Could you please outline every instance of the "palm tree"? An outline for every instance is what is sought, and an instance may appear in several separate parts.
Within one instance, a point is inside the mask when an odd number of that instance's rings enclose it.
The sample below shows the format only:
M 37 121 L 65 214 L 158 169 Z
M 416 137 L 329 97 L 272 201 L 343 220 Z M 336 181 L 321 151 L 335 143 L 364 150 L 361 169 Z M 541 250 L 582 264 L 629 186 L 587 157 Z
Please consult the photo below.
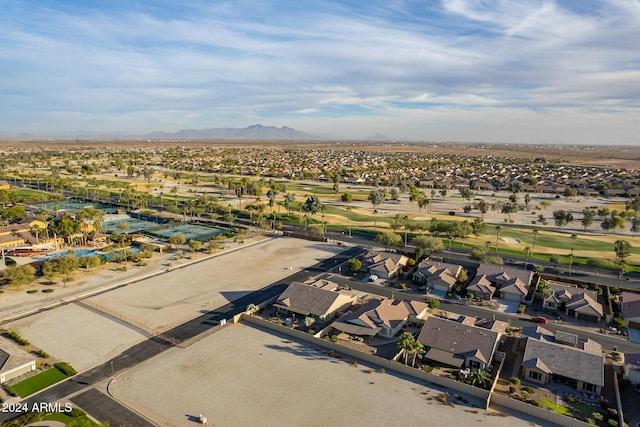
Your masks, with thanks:
M 530 250 L 531 250 L 529 246 L 528 246 L 524 248 L 525 256 L 525 269 L 528 269 L 527 264 L 528 266 L 528 259 L 530 254 Z
M 34 233 L 36 237 L 36 244 L 39 244 L 39 232 L 41 229 L 41 228 L 38 224 L 34 224 L 31 228 L 31 229 Z
M 404 332 L 399 336 L 396 347 L 404 352 L 404 364 L 407 365 L 408 357 L 409 353 L 411 352 L 415 345 L 415 339 L 413 335 L 409 332 Z
M 412 366 L 415 367 L 415 362 L 417 357 L 422 358 L 422 357 L 426 352 L 426 351 L 423 344 L 416 340 L 415 342 L 414 340 L 414 345 L 411 351 L 413 354 Z
M 349 237 L 352 237 L 351 226 L 350 221 L 351 213 L 352 209 L 351 206 L 347 206 L 346 209 L 348 213 L 347 215 L 348 221 L 348 232 Z
M 569 275 L 571 278 L 572 261 L 573 263 L 574 252 L 575 242 L 577 238 L 577 233 L 576 235 L 575 233 L 571 235 L 571 240 L 572 240 L 570 256 L 569 265 Z
M 480 384 L 484 389 L 491 380 L 491 376 L 487 371 L 478 369 L 480 370 L 475 371 L 473 375 L 472 385 L 475 385 Z
M 533 242 L 531 252 L 532 257 L 533 257 L 535 250 L 537 238 L 539 230 L 536 228 L 534 228 L 532 232 L 533 238 Z
M 502 227 L 498 225 L 498 226 L 495 227 L 496 233 L 496 252 L 498 252 L 499 246 L 499 236 L 502 230 Z

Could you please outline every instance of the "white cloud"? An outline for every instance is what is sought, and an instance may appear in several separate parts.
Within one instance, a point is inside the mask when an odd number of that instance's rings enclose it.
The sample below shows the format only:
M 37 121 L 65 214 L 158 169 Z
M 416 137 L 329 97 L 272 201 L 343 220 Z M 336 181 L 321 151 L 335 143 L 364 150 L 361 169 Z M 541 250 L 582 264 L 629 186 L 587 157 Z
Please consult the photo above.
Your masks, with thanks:
M 563 1 L 531 0 L 443 0 L 441 14 L 432 3 L 418 5 L 408 2 L 380 2 L 356 11 L 339 2 L 324 4 L 321 10 L 309 6 L 278 10 L 278 3 L 262 2 L 188 3 L 184 13 L 163 15 L 138 9 L 79 12 L 29 8 L 0 19 L 0 88 L 4 102 L 0 107 L 0 128 L 17 133 L 28 123 L 41 129 L 113 129 L 120 125 L 143 133 L 155 129 L 241 125 L 254 121 L 290 120 L 318 133 L 337 132 L 356 137 L 371 134 L 368 125 L 387 126 L 379 132 L 389 135 L 422 135 L 426 122 L 444 139 L 445 128 L 454 136 L 462 133 L 456 117 L 464 116 L 469 129 L 483 129 L 485 135 L 500 135 L 499 128 L 489 132 L 479 118 L 504 127 L 503 134 L 518 137 L 507 129 L 529 129 L 528 122 L 546 124 L 571 140 L 571 129 L 547 118 L 550 113 L 577 125 L 584 122 L 570 117 L 593 117 L 606 122 L 620 116 L 622 129 L 630 128 L 627 119 L 638 108 L 640 56 L 635 45 L 640 38 L 640 2 L 627 0 L 604 0 L 588 12 L 572 10 Z M 501 114 L 522 118 L 515 123 L 499 119 Z M 336 117 L 334 110 L 350 117 Z

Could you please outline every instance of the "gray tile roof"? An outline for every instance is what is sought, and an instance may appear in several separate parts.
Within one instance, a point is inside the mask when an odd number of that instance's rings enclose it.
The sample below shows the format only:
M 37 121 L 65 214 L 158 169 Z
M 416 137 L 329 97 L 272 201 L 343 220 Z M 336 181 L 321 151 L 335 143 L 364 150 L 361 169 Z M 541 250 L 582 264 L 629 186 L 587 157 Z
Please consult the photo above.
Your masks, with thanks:
M 570 378 L 599 386 L 604 386 L 604 356 L 600 353 L 593 353 L 569 346 L 528 337 L 523 359 L 522 366 L 530 366 L 536 358 L 545 365 L 551 373 L 561 375 Z
M 479 359 L 487 363 L 491 361 L 500 334 L 491 330 L 436 317 L 429 317 L 426 321 L 418 336 L 417 340 L 427 347 L 439 349 L 447 352 L 453 354 L 463 355 L 477 350 L 481 356 Z
M 275 305 L 304 315 L 326 316 L 332 309 L 341 307 L 346 303 L 354 300 L 354 296 L 349 296 L 333 291 L 298 282 L 292 282 L 282 294 L 278 298 Z

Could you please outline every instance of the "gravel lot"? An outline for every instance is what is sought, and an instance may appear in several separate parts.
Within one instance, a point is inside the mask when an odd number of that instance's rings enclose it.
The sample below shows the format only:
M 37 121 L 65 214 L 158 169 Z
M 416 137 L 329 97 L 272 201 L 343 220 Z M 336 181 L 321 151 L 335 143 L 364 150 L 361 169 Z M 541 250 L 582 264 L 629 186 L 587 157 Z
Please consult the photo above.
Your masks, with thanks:
M 132 369 L 119 377 L 116 385 L 110 389 L 117 398 L 162 426 L 185 426 L 201 413 L 207 416 L 213 425 L 226 427 L 255 425 L 266 426 L 298 425 L 319 426 L 423 425 L 456 426 L 482 423 L 493 426 L 531 426 L 532 422 L 512 417 L 488 416 L 486 411 L 472 409 L 471 403 L 452 406 L 442 404 L 436 398 L 441 391 L 386 373 L 368 373 L 369 366 L 353 366 L 345 361 L 330 357 L 319 350 L 244 324 L 236 324 L 228 327 L 185 349 L 174 348 Z
M 83 371 L 90 368 L 115 356 L 127 348 L 143 340 L 145 336 L 130 328 L 75 304 L 70 304 L 4 325 L 7 329 L 16 331 L 22 336 L 57 359 L 69 362 L 77 371 Z
M 163 274 L 120 289 L 90 298 L 90 301 L 143 324 L 153 329 L 161 331 L 186 321 L 214 308 L 241 297 L 289 275 L 293 272 L 302 269 L 343 250 L 338 245 L 288 238 L 269 239 L 238 251 L 222 254 L 217 257 Z

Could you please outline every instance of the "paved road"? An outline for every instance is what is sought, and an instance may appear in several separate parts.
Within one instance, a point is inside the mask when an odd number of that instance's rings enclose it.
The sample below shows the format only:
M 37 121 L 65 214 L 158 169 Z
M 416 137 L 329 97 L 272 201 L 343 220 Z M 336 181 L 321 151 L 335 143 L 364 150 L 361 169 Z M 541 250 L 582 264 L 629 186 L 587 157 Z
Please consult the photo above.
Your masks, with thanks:
M 259 304 L 281 294 L 291 281 L 305 281 L 326 271 L 362 252 L 362 248 L 352 247 L 343 252 L 287 277 L 260 290 L 251 293 L 217 308 L 169 330 L 162 335 L 167 338 L 154 337 L 136 344 L 110 360 L 85 372 L 58 384 L 46 390 L 24 400 L 31 408 L 35 402 L 56 402 L 96 384 L 118 373 L 131 368 L 159 354 L 172 347 L 171 342 L 181 342 L 192 339 L 218 325 L 222 319 L 229 319 L 245 310 L 250 303 Z M 130 411 L 115 401 L 111 400 L 113 404 L 110 410 L 96 414 L 83 407 L 88 412 L 101 421 L 108 421 L 113 425 L 122 425 L 122 421 Z M 7 421 L 19 415 L 19 413 L 0 413 L 0 422 Z
M 126 408 L 105 394 L 93 388 L 70 399 L 76 406 L 80 407 L 97 419 L 109 422 L 111 426 L 116 427 L 122 426 L 131 427 L 154 427 L 154 424 L 132 411 Z

